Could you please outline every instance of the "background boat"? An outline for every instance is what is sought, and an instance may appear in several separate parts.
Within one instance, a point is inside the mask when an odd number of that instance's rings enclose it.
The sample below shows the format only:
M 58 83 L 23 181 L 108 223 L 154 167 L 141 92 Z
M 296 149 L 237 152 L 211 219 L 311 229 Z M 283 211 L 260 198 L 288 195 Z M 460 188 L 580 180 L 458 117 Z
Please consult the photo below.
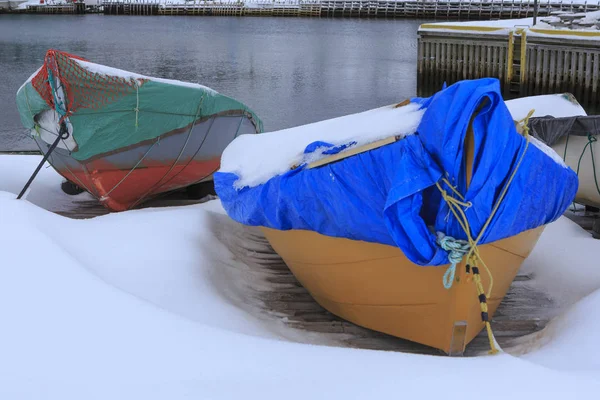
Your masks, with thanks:
M 44 65 L 17 92 L 17 101 L 23 124 L 31 130 L 33 137 L 43 154 L 47 154 L 59 136 L 63 135 L 48 160 L 56 170 L 69 181 L 92 194 L 110 210 L 120 211 L 132 208 L 149 198 L 158 194 L 189 186 L 208 179 L 219 168 L 221 152 L 236 136 L 261 132 L 262 124 L 259 118 L 243 104 L 203 86 L 184 82 L 147 77 L 91 63 L 69 54 L 52 50 L 46 55 Z

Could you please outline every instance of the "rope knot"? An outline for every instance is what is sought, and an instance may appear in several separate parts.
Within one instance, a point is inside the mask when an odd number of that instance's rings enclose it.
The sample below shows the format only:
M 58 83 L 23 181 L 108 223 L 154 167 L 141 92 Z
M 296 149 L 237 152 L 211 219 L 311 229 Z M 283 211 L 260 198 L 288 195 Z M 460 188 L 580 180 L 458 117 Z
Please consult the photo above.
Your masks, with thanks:
M 464 240 L 456 239 L 441 232 L 437 232 L 437 243 L 442 249 L 448 252 L 448 259 L 451 264 L 444 275 L 443 280 L 444 288 L 449 289 L 452 287 L 456 270 L 456 265 L 461 262 L 465 255 L 467 255 L 470 251 L 471 247 L 468 241 Z

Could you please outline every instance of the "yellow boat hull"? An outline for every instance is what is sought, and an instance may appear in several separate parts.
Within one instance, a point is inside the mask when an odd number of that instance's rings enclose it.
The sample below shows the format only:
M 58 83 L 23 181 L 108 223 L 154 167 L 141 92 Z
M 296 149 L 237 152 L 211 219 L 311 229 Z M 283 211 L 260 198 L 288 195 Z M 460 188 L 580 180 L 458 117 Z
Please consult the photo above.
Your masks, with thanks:
M 282 231 L 261 227 L 263 232 L 273 248 L 283 259 L 296 277 L 318 303 L 333 314 L 361 326 L 440 349 L 450 355 L 461 355 L 467 344 L 484 328 L 478 296 L 471 274 L 467 274 L 464 262 L 458 266 L 453 286 L 446 290 L 441 282 L 447 267 L 421 267 L 409 261 L 399 248 L 385 245 L 325 236 L 312 231 L 296 230 Z M 488 303 L 490 320 L 501 302 L 525 258 L 529 255 L 545 227 L 540 227 L 500 241 L 480 246 L 480 253 L 490 270 L 494 283 Z M 490 283 L 489 275 L 484 271 L 480 272 L 486 291 Z

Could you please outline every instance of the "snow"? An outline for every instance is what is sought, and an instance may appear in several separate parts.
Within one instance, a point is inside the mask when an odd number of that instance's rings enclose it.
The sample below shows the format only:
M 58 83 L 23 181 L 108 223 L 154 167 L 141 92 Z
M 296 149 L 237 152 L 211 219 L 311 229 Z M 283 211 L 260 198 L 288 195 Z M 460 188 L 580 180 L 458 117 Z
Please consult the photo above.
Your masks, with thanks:
M 82 67 L 93 73 L 97 73 L 103 75 L 116 76 L 128 80 L 150 80 L 156 82 L 185 87 L 203 90 L 212 95 L 217 94 L 215 90 L 199 84 L 190 82 L 154 77 L 150 77 L 111 67 L 86 61 L 78 60 L 74 60 Z M 42 67 L 40 67 L 23 83 L 17 92 L 19 91 L 36 76 Z
M 74 196 L 70 196 L 64 193 L 60 188 L 61 182 L 64 180 L 47 162 L 40 170 L 36 178 L 31 185 L 29 194 L 27 194 L 27 201 L 33 204 L 48 210 L 57 211 L 67 211 L 68 204 L 73 200 L 80 201 L 90 201 L 95 199 L 89 193 L 85 192 Z M 20 156 L 0 154 L 0 191 L 11 192 L 17 194 L 21 191 L 25 184 L 33 173 L 42 158 L 41 156 Z M 10 177 L 4 176 L 9 174 Z
M 591 294 L 600 287 L 600 254 L 594 251 L 600 246 L 600 240 L 594 239 L 585 231 L 573 222 L 565 218 L 561 218 L 550 226 L 551 229 L 546 229 L 537 246 L 522 266 L 523 272 L 531 272 L 535 274 L 535 280 L 539 286 L 551 293 L 553 298 L 563 307 L 571 306 L 578 300 Z
M 554 161 L 565 168 L 568 168 L 568 165 L 564 161 L 562 157 L 553 149 L 540 140 L 531 135 L 529 137 L 530 143 L 550 157 Z
M 485 21 L 443 22 L 429 23 L 419 26 L 419 32 L 457 33 L 455 32 L 470 33 L 478 36 L 485 35 L 506 35 L 511 31 L 525 30 L 527 37 L 547 37 L 583 40 L 598 40 L 600 36 L 598 30 L 600 26 L 600 11 L 584 13 L 570 13 L 564 12 L 557 15 L 539 18 L 534 27 L 532 18 L 511 19 Z M 488 28 L 496 28 L 491 30 Z
M 525 97 L 509 100 L 505 102 L 514 120 L 521 120 L 526 117 L 529 112 L 534 109 L 533 117 L 540 117 L 550 115 L 558 118 L 562 117 L 577 116 L 583 116 L 587 115 L 582 106 L 578 103 L 574 97 L 566 94 L 551 94 L 547 95 L 542 95 Z
M 309 144 L 318 141 L 324 141 L 336 146 L 356 142 L 353 148 L 393 136 L 406 136 L 414 133 L 425 111 L 418 104 L 412 103 L 402 107 L 391 105 L 358 113 L 292 128 L 256 135 L 240 135 L 223 152 L 220 172 L 234 172 L 239 178 L 235 184 L 235 188 L 253 187 L 265 182 L 272 177 L 287 172 L 292 166 L 315 161 L 327 156 L 318 152 L 305 156 L 304 151 Z
M 562 314 L 552 320 L 544 330 L 525 341 L 521 348 L 530 352 L 520 357 L 551 369 L 567 371 L 582 371 L 597 377 L 600 370 L 600 353 L 597 348 L 597 333 L 600 329 L 600 271 L 598 267 L 600 259 L 600 242 L 569 219 L 564 216 L 546 228 L 535 249 L 522 266 L 522 271 L 532 274 L 536 287 L 547 292 L 562 310 Z M 564 353 L 569 346 L 573 346 L 569 353 Z
M 523 18 L 519 19 L 506 19 L 498 20 L 476 21 L 464 21 L 458 22 L 454 21 L 446 22 L 438 22 L 427 25 L 432 25 L 441 27 L 448 26 L 480 27 L 501 28 L 510 28 L 527 26 L 531 26 L 533 23 L 533 18 Z
M 25 9 L 29 6 L 49 6 L 64 5 L 71 4 L 73 1 L 65 0 L 45 0 L 43 5 L 40 0 L 19 0 L 15 1 L 13 0 L 9 0 L 10 2 L 15 3 L 20 3 L 18 9 Z M 88 6 L 93 6 L 101 4 L 101 0 L 84 0 L 84 3 Z
M 140 80 L 147 79 L 156 82 L 204 90 L 211 94 L 216 94 L 217 92 L 212 89 L 202 85 L 194 83 L 168 79 L 154 77 L 150 77 L 115 68 L 80 60 L 74 60 L 81 66 L 91 72 L 100 74 L 119 77 L 128 80 Z
M 324 141 L 336 146 L 351 143 L 356 144 L 345 149 L 353 148 L 395 135 L 402 136 L 413 134 L 417 128 L 424 113 L 424 109 L 419 110 L 419 105 L 412 103 L 403 107 L 396 108 L 392 105 L 297 127 L 255 135 L 240 135 L 225 150 L 222 155 L 220 172 L 235 173 L 239 178 L 234 184 L 234 188 L 252 187 L 262 184 L 271 178 L 289 171 L 292 167 L 316 161 L 328 156 L 322 152 L 328 148 L 323 146 L 313 153 L 304 154 L 307 145 L 317 141 Z M 541 116 L 553 113 L 556 117 L 576 115 L 585 115 L 583 108 L 576 102 L 566 99 L 564 95 L 541 95 L 506 101 L 507 107 L 516 121 L 523 119 L 531 109 L 535 109 L 534 116 Z M 551 148 L 533 138 L 532 143 L 551 157 L 561 165 L 566 166 L 561 158 Z
M 192 206 L 135 210 L 83 220 L 68 219 L 46 210 L 61 211 L 72 202 L 93 200 L 87 192 L 71 197 L 60 191 L 61 177 L 47 165 L 42 168 L 25 201 L 14 199 L 42 157 L 36 156 L 0 155 L 0 312 L 3 328 L 0 332 L 0 398 L 26 400 L 130 399 L 249 398 L 265 399 L 350 398 L 409 397 L 459 399 L 534 399 L 594 398 L 600 390 L 600 360 L 595 333 L 600 330 L 600 242 L 564 216 L 548 226 L 521 269 L 532 276 L 531 286 L 546 292 L 560 307 L 559 313 L 541 332 L 519 339 L 519 345 L 497 355 L 463 359 L 344 348 L 331 335 L 300 331 L 286 324 L 283 318 L 267 309 L 260 294 L 278 290 L 259 263 L 267 250 L 252 238 L 260 234 L 253 228 L 241 226 L 228 218 L 218 200 Z M 323 139 L 323 132 L 334 132 L 333 145 L 355 140 L 363 143 L 392 135 L 413 133 L 423 114 L 413 105 L 397 108 L 386 107 L 290 129 L 250 137 L 266 137 L 257 168 L 289 168 L 290 160 L 300 162 L 305 145 Z M 582 108 L 559 94 L 510 100 L 506 103 L 515 120 L 522 118 L 534 107 L 537 115 L 586 115 Z M 240 168 L 256 156 L 247 143 L 239 145 L 252 155 L 230 160 L 230 168 Z M 456 385 L 468 376 L 468 385 Z
M 27 6 L 39 6 L 40 4 L 40 0 L 29 0 L 21 2 L 20 3 L 18 6 L 18 10 L 19 9 L 23 10 L 27 8 Z M 50 5 L 61 4 L 63 3 L 60 0 L 56 1 L 49 0 L 51 1 Z
M 533 23 L 533 18 L 522 18 L 518 19 L 504 19 L 500 20 L 478 21 L 466 21 L 457 23 L 449 22 L 443 22 L 438 24 L 443 25 L 447 24 L 451 25 L 476 26 L 494 27 L 509 28 L 517 27 L 522 26 L 531 26 Z
M 176 80 L 153 77 L 150 77 L 119 69 L 81 60 L 74 60 L 82 67 L 93 73 L 97 73 L 103 75 L 116 76 L 128 80 L 140 80 L 147 79 L 156 82 L 204 90 L 211 94 L 216 94 L 217 92 L 212 89 L 202 85 L 194 83 Z
M 596 11 L 594 12 L 584 13 L 584 17 L 580 21 L 586 24 L 596 24 L 600 23 L 600 11 Z
M 483 392 L 487 399 L 532 399 L 594 398 L 600 389 L 600 367 L 593 334 L 599 327 L 600 285 L 600 241 L 590 240 L 589 235 L 565 218 L 548 226 L 526 265 L 533 274 L 558 274 L 554 283 L 578 297 L 591 292 L 529 345 L 529 353 L 517 357 L 504 353 L 494 356 L 460 359 L 326 346 L 327 338 L 298 331 L 284 325 L 278 317 L 263 310 L 255 294 L 269 283 L 248 264 L 254 250 L 247 237 L 252 228 L 241 227 L 226 216 L 217 200 L 194 206 L 129 211 L 86 220 L 71 220 L 46 211 L 30 202 L 47 205 L 61 199 L 51 189 L 61 179 L 49 168 L 37 178 L 28 201 L 16 201 L 13 188 L 20 188 L 36 156 L 1 156 L 0 169 L 0 311 L 4 326 L 0 333 L 0 398 L 25 400 L 122 399 L 255 398 L 259 399 L 356 398 L 385 398 L 398 396 L 425 398 L 480 399 Z M 468 385 L 456 385 L 468 376 Z
M 486 35 L 507 35 L 509 31 L 513 31 L 517 29 L 528 29 L 532 27 L 533 23 L 533 18 L 521 18 L 519 19 L 489 20 L 485 21 L 442 22 L 428 23 L 419 27 L 419 32 L 425 32 L 429 31 L 434 32 L 453 32 L 455 33 L 461 31 L 461 27 L 465 28 L 464 32 L 476 34 L 477 36 Z M 545 23 L 540 20 L 534 27 L 544 29 L 552 29 L 552 26 Z M 475 28 L 486 28 L 480 30 L 472 30 Z M 496 28 L 493 30 L 488 30 L 487 28 Z
M 600 290 L 596 290 L 573 306 L 563 314 L 551 321 L 544 331 L 539 334 L 535 346 L 544 350 L 524 355 L 523 359 L 557 370 L 575 372 L 587 372 L 595 376 L 600 369 L 600 359 L 597 347 L 597 333 L 599 329 L 600 311 L 598 307 L 600 303 Z M 583 349 L 590 349 L 590 352 L 575 350 L 568 356 L 572 359 L 566 363 L 564 349 L 575 343 Z

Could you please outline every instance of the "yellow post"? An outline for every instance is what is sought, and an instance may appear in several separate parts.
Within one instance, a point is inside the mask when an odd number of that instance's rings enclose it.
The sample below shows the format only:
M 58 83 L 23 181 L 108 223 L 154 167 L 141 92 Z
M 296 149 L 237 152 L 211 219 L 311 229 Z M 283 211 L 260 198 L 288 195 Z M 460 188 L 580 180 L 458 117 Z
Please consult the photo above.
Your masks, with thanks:
M 525 83 L 527 78 L 526 73 L 526 32 L 523 28 L 523 30 L 521 30 L 521 44 L 520 67 L 520 86 L 522 87 Z
M 511 30 L 508 35 L 508 39 L 507 62 L 507 67 L 505 81 L 506 85 L 510 85 L 512 78 L 513 74 L 514 54 L 514 32 Z

